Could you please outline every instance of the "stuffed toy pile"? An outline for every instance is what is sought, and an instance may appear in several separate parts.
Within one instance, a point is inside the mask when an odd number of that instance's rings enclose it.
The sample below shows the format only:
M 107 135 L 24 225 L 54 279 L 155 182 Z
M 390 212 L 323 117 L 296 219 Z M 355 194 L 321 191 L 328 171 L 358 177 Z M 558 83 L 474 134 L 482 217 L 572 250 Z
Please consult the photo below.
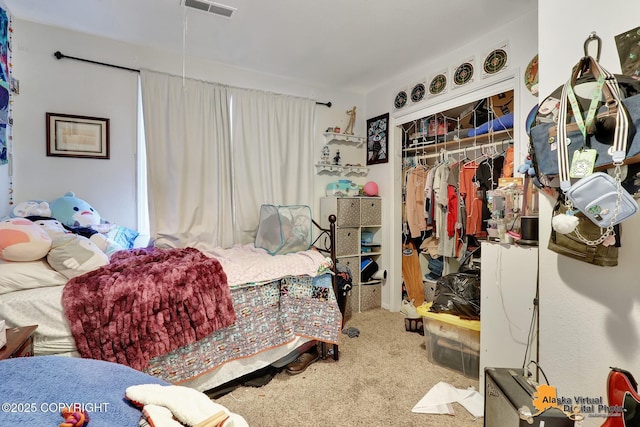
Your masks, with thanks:
M 116 251 L 130 248 L 112 240 L 108 235 L 116 226 L 103 220 L 100 215 L 88 202 L 76 197 L 70 192 L 50 202 L 31 200 L 17 204 L 11 211 L 10 218 L 0 222 L 0 259 L 7 261 L 28 262 L 46 258 L 51 267 L 70 279 L 108 264 L 110 256 Z

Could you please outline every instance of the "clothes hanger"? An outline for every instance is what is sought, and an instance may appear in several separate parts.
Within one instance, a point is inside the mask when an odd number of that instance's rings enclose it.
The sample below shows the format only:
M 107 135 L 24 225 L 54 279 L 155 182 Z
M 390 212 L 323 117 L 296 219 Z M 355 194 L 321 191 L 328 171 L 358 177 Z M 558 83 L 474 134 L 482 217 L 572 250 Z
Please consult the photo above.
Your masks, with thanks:
M 473 159 L 469 160 L 463 164 L 463 167 L 470 168 L 475 168 L 476 166 L 478 164 L 484 160 L 488 157 L 483 146 L 475 146 L 474 144 L 474 149 L 479 149 L 481 150 L 481 154 Z M 476 165 L 472 165 L 475 163 Z

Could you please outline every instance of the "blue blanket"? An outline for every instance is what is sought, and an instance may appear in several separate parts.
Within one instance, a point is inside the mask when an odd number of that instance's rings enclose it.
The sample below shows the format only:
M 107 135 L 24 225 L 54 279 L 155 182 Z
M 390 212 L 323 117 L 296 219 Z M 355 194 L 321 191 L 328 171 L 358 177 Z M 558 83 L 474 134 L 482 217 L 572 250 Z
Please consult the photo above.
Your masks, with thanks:
M 468 136 L 470 137 L 478 135 L 487 134 L 491 129 L 495 132 L 507 129 L 513 128 L 514 122 L 514 117 L 513 113 L 509 113 L 501 117 L 498 117 L 473 129 L 469 129 Z
M 38 356 L 34 357 L 17 358 L 0 361 L 0 426 L 57 426 L 64 420 L 61 414 L 62 407 L 73 405 L 88 412 L 90 418 L 89 427 L 138 426 L 141 415 L 141 410 L 133 406 L 124 398 L 126 388 L 132 385 L 143 384 L 158 384 L 169 385 L 166 382 L 123 365 L 96 360 L 55 356 Z

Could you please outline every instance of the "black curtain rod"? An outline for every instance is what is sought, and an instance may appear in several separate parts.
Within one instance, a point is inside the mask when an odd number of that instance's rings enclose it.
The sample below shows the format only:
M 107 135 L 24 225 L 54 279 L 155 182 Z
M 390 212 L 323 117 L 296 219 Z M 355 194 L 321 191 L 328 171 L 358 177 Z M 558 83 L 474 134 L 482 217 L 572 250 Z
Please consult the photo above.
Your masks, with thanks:
M 60 51 L 55 51 L 54 56 L 59 60 L 65 58 L 85 62 L 106 66 L 139 73 L 140 71 L 139 69 L 135 69 L 106 63 L 80 58 L 75 57 L 62 54 Z
M 54 56 L 59 60 L 65 58 L 100 65 L 124 70 L 138 73 L 141 71 L 138 69 L 130 68 L 112 64 L 95 61 L 87 59 L 70 56 L 64 54 L 59 51 L 55 51 Z M 317 105 L 324 105 L 331 109 L 332 103 L 330 102 L 316 102 Z

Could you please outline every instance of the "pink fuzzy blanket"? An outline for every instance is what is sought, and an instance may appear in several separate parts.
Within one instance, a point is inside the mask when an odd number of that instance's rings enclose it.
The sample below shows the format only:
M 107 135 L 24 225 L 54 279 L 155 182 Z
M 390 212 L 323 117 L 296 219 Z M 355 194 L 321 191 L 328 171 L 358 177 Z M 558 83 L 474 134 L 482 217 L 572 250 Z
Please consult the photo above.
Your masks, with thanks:
M 193 248 L 175 249 L 150 248 L 118 252 L 113 255 L 110 264 L 72 279 L 66 284 L 63 293 L 63 306 L 79 353 L 84 357 L 120 363 L 142 371 L 151 359 L 182 346 L 201 339 L 217 330 L 233 324 L 236 319 L 226 275 L 218 261 Z

